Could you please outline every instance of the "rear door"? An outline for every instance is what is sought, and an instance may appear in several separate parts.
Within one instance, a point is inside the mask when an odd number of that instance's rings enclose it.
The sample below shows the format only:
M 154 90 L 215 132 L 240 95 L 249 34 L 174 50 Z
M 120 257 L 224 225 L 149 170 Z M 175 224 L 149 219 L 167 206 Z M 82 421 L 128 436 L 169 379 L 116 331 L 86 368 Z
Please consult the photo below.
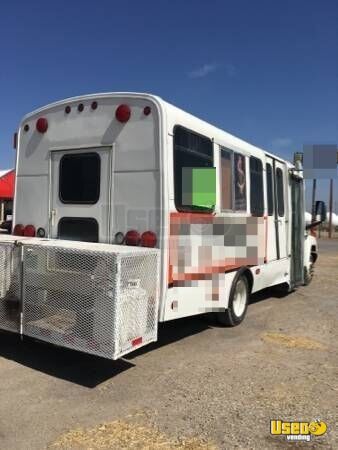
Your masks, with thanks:
M 51 180 L 49 234 L 51 238 L 92 242 L 110 242 L 110 215 L 112 176 L 112 147 L 107 147 L 76 150 L 52 151 L 50 165 Z

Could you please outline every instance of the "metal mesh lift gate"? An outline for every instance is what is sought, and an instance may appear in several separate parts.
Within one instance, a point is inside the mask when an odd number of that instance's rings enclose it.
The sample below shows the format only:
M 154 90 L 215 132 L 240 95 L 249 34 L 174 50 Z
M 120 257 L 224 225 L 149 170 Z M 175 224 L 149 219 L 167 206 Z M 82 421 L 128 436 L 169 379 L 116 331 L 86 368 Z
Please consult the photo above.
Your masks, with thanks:
M 159 250 L 100 244 L 79 243 L 64 241 L 29 239 L 14 243 L 0 243 L 0 270 L 3 266 L 6 270 L 0 281 L 0 328 L 19 333 L 21 327 L 22 334 L 50 343 L 112 359 L 116 359 L 131 351 L 157 339 L 159 284 Z M 9 270 L 8 260 L 13 262 Z M 12 310 L 8 307 L 13 300 Z

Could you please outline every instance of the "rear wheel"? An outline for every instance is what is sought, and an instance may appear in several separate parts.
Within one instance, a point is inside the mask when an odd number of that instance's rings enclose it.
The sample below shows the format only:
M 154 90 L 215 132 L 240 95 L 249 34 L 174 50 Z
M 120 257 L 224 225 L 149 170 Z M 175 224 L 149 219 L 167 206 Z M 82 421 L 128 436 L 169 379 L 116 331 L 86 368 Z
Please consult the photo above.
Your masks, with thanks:
M 217 318 L 218 322 L 225 326 L 230 326 L 232 327 L 240 324 L 243 320 L 245 316 L 247 310 L 249 297 L 249 284 L 247 279 L 245 275 L 240 275 L 235 277 L 230 293 L 228 308 L 223 312 L 217 312 Z

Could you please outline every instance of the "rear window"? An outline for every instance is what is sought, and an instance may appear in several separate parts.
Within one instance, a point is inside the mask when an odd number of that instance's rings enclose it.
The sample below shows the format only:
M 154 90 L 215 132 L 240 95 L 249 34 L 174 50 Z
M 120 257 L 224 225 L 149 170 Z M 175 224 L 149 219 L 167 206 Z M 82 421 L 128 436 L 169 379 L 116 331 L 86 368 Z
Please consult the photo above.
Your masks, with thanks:
M 97 153 L 83 153 L 81 154 L 68 154 L 63 156 L 60 162 L 59 179 L 59 195 L 61 202 L 69 204 L 94 204 L 99 200 L 100 194 L 100 176 L 101 172 L 100 167 L 101 164 L 100 157 Z

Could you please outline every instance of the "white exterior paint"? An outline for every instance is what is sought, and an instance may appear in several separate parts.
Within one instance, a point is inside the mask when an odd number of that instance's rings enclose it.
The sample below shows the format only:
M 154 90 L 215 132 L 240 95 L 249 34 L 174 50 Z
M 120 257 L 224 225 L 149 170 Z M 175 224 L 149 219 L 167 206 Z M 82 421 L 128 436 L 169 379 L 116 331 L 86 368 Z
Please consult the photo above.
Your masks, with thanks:
M 282 170 L 284 183 L 285 213 L 283 217 L 267 217 L 266 262 L 250 268 L 253 280 L 252 292 L 283 282 L 290 283 L 291 221 L 291 200 L 289 180 L 289 171 L 293 166 L 280 158 L 223 131 L 191 115 L 153 95 L 129 93 L 108 93 L 71 98 L 42 108 L 26 116 L 20 125 L 18 136 L 16 195 L 14 209 L 14 224 L 32 224 L 37 228 L 42 227 L 46 229 L 48 238 L 57 238 L 57 223 L 62 216 L 94 217 L 100 224 L 99 243 L 113 244 L 114 233 L 135 229 L 141 233 L 147 230 L 153 230 L 158 236 L 158 247 L 161 251 L 161 291 L 159 320 L 163 321 L 227 307 L 231 287 L 236 271 L 219 274 L 218 284 L 219 298 L 217 302 L 206 300 L 206 292 L 213 290 L 211 280 L 198 280 L 196 286 L 168 287 L 169 236 L 170 212 L 176 212 L 174 196 L 173 142 L 174 126 L 179 125 L 213 140 L 218 194 L 215 209 L 215 217 L 250 217 L 250 201 L 249 157 L 254 156 L 262 160 L 264 171 L 263 183 L 265 201 L 264 216 L 267 216 L 267 193 L 265 163 L 273 161 Z M 101 173 L 101 201 L 95 206 L 73 206 L 61 204 L 58 197 L 57 175 L 61 156 L 68 153 L 96 151 L 102 156 Z M 246 159 L 247 210 L 240 213 L 222 212 L 219 192 L 220 188 L 219 157 L 221 147 L 241 153 Z M 129 105 L 132 112 L 130 120 L 124 124 L 118 123 L 114 117 L 117 106 L 125 103 Z M 35 131 L 36 120 L 40 117 L 48 119 L 48 130 L 44 135 Z M 277 219 L 281 258 L 277 260 L 275 219 Z M 151 115 L 145 116 L 142 109 L 147 106 L 151 106 Z M 98 101 L 98 109 L 92 110 L 90 106 L 93 100 Z M 80 102 L 85 106 L 83 112 L 78 112 L 77 107 Z M 306 239 L 305 262 L 310 254 Z M 64 108 L 71 105 L 72 111 L 67 115 Z M 29 126 L 29 132 L 24 131 L 25 124 Z

